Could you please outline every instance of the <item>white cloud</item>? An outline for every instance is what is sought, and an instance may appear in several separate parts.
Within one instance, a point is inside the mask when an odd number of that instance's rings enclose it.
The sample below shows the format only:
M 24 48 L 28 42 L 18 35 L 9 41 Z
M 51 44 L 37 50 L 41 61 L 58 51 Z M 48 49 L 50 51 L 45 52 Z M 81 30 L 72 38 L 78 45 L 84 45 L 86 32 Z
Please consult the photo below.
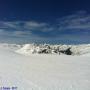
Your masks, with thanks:
M 41 32 L 45 31 L 43 32 L 48 31 L 49 31 L 53 30 L 53 26 L 52 28 L 48 23 L 39 22 L 31 21 L 18 21 L 8 22 L 0 21 L 0 29 L 12 29 L 12 31 L 15 30 L 21 31 L 19 30 L 23 31 L 21 30 L 30 30 L 28 31 L 32 30 L 30 31 L 34 30 L 43 31 Z
M 46 37 L 62 37 L 60 36 L 65 35 L 61 33 L 63 32 L 61 31 L 65 32 L 66 31 L 68 32 L 70 30 L 77 32 L 79 32 L 76 30 L 83 30 L 82 32 L 86 30 L 86 31 L 89 30 L 90 30 L 90 15 L 83 11 L 80 11 L 80 12 L 67 16 L 62 17 L 64 18 L 59 19 L 59 22 L 54 22 L 56 23 L 55 26 L 52 22 L 51 24 L 42 22 L 32 21 L 12 21 L 14 22 L 10 21 L 8 22 L 0 21 L 0 35 L 7 36 L 23 37 L 39 38 L 42 37 L 48 38 Z M 86 34 L 88 33 L 87 31 Z M 69 32 L 68 34 L 70 35 Z M 66 34 L 68 33 L 64 33 Z M 37 33 L 38 32 L 40 33 Z
M 22 36 L 24 36 L 22 37 L 27 36 L 33 34 L 29 31 L 14 31 L 12 34 L 15 36 L 20 36 L 18 37 Z
M 59 25 L 58 23 L 59 29 L 60 30 L 69 29 L 73 29 L 71 30 L 75 29 L 77 30 L 78 29 L 86 30 L 85 29 L 87 30 L 88 28 L 90 31 L 90 14 L 87 14 L 87 13 L 83 11 L 84 12 L 79 12 L 75 14 L 73 14 L 69 16 L 64 17 L 59 20 Z
M 27 22 L 26 21 L 25 26 L 32 28 L 38 28 L 47 26 L 47 24 L 46 23 L 42 23 L 30 21 L 31 22 Z

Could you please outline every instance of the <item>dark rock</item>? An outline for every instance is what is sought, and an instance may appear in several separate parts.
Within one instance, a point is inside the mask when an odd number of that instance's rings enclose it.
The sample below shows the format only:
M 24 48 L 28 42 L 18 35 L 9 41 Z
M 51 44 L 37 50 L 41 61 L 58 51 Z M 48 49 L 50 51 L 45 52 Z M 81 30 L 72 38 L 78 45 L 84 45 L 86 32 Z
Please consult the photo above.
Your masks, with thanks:
M 46 54 L 50 53 L 46 50 L 48 49 L 44 49 L 39 52 L 38 53 L 42 54 L 42 53 Z
M 70 49 L 72 48 L 68 48 L 65 52 L 65 54 L 70 55 L 72 55 L 72 53 Z
M 67 48 L 69 49 L 59 51 L 59 55 L 61 53 L 63 53 L 67 55 L 72 55 L 72 53 L 70 49 L 72 48 Z

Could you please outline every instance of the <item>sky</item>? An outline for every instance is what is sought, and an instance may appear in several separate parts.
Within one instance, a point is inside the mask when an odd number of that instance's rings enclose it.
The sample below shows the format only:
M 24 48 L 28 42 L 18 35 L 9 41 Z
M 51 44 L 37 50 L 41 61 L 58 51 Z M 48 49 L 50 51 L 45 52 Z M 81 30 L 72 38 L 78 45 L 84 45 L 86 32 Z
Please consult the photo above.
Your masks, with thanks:
M 0 42 L 23 43 L 28 43 L 32 42 L 41 43 L 41 42 L 46 43 L 62 43 L 71 44 L 86 43 L 90 43 L 90 5 L 90 1 L 88 0 L 0 0 Z

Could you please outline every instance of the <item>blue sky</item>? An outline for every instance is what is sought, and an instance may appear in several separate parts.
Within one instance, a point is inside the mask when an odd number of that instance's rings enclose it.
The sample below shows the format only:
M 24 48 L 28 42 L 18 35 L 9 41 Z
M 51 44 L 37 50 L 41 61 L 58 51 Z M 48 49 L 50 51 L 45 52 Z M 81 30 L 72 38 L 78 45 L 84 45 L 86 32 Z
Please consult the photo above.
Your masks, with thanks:
M 56 42 L 65 43 L 75 44 L 78 43 L 90 43 L 90 5 L 89 6 L 90 1 L 78 0 L 73 0 L 75 1 L 69 0 L 42 0 L 10 0 L 4 1 L 6 0 L 1 0 L 0 5 L 0 42 L 9 42 L 13 43 L 17 42 L 21 43 L 38 42 L 44 42 L 58 43 Z

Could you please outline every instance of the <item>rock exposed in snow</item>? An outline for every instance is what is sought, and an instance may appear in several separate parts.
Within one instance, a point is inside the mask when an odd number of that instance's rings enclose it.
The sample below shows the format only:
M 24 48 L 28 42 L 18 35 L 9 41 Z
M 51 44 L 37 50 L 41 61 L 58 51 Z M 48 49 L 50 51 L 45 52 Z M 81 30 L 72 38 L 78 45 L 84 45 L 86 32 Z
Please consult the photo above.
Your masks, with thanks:
M 74 55 L 82 55 L 90 53 L 90 44 L 82 45 L 56 45 L 42 44 L 36 45 L 38 44 L 24 44 L 26 45 L 22 45 L 24 46 L 16 51 L 17 52 L 25 55 L 36 54 L 59 54 Z
M 81 56 L 79 55 L 86 56 L 90 56 L 90 44 L 86 44 L 76 45 L 63 45 L 59 44 L 61 45 L 57 45 L 43 44 L 27 44 L 21 45 L 15 44 L 11 44 L 3 43 L 5 44 L 0 43 L 0 47 L 2 48 L 9 49 L 18 53 L 26 55 L 35 54 L 56 54 L 60 55 L 64 54 L 69 55 L 76 55 Z

